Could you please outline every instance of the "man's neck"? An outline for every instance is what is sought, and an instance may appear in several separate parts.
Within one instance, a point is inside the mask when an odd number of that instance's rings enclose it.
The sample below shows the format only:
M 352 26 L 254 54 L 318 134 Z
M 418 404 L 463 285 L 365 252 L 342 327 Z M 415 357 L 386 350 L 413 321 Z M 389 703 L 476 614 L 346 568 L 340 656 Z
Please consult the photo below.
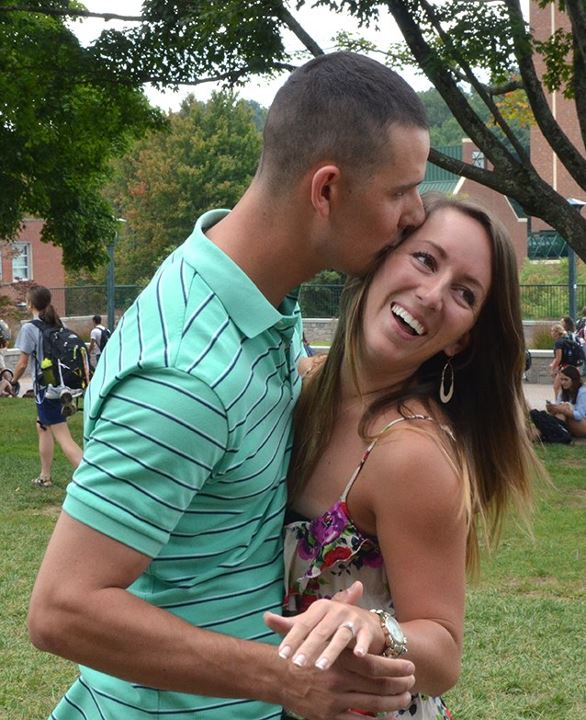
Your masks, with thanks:
M 206 232 L 207 237 L 228 255 L 250 278 L 270 302 L 277 308 L 289 291 L 314 275 L 321 268 L 311 257 L 309 241 L 309 228 L 301 213 L 297 211 L 294 202 L 280 202 L 272 198 L 268 202 L 253 185 L 229 214 Z

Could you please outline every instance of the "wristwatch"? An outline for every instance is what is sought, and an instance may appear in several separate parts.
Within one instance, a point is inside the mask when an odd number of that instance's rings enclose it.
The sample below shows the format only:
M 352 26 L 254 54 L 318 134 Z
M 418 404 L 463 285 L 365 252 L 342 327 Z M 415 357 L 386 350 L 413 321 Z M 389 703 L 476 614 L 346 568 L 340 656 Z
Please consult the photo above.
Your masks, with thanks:
M 382 654 L 386 657 L 399 657 L 403 655 L 407 652 L 407 639 L 396 619 L 390 613 L 380 609 L 373 609 L 369 612 L 375 613 L 378 616 L 385 639 L 385 648 Z

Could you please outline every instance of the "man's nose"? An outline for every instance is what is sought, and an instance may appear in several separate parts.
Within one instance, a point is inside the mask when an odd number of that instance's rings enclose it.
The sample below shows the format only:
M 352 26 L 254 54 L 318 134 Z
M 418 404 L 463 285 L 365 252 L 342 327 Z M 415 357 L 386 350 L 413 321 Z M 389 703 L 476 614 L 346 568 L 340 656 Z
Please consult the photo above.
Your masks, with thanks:
M 414 188 L 409 194 L 408 200 L 405 209 L 401 216 L 400 223 L 400 228 L 415 227 L 421 226 L 425 219 L 425 213 L 421 197 L 417 188 Z

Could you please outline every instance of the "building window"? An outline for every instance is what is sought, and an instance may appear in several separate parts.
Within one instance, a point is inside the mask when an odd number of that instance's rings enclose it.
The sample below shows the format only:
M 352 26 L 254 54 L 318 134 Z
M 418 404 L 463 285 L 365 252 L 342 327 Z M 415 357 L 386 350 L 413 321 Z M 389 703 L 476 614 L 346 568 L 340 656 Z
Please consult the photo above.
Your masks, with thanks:
M 15 281 L 30 280 L 32 275 L 31 270 L 31 247 L 29 243 L 19 242 L 15 242 L 13 245 L 12 274 L 14 283 Z
M 472 152 L 472 163 L 474 167 L 485 168 L 485 157 L 483 152 L 477 150 Z

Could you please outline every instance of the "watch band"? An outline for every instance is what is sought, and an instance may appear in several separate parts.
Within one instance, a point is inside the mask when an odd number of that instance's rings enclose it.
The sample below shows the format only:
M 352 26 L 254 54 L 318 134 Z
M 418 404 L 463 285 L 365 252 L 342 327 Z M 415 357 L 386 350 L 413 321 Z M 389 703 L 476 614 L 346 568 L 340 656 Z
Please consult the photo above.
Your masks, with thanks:
M 386 657 L 399 657 L 403 655 L 407 652 L 407 640 L 396 619 L 389 613 L 380 609 L 373 609 L 369 611 L 378 616 L 385 640 L 385 648 L 382 654 Z

